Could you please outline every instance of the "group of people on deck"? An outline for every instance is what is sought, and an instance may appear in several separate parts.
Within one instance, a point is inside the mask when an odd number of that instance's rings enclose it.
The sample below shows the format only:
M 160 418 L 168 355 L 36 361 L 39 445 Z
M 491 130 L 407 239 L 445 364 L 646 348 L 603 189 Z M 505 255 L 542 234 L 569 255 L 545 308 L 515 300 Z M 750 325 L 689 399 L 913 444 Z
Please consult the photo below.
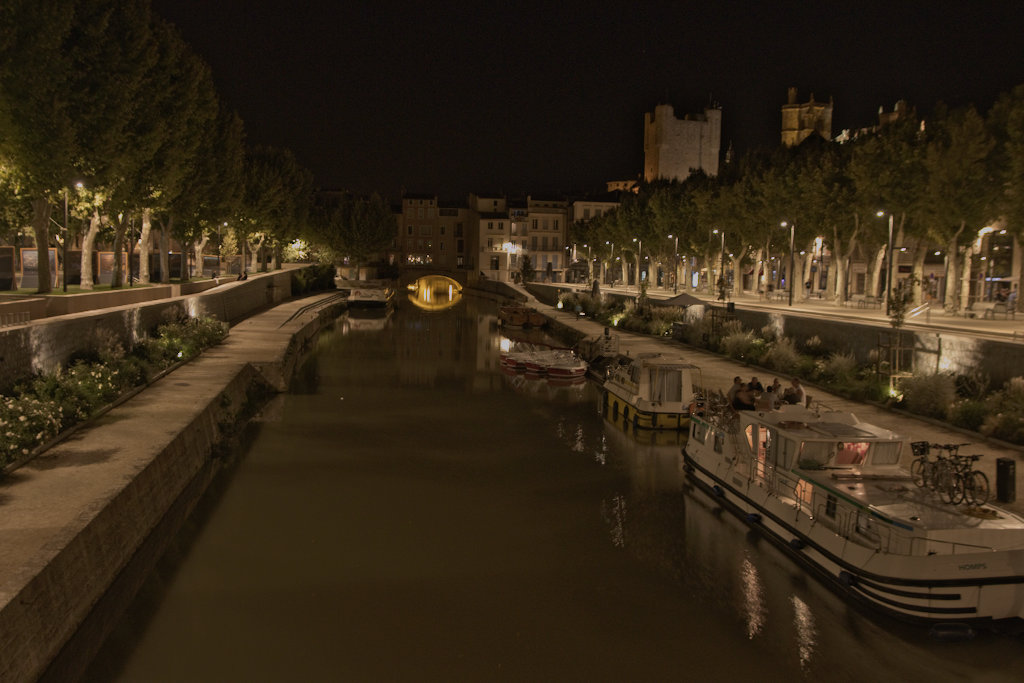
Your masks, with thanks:
M 741 377 L 736 376 L 727 394 L 728 403 L 736 410 L 769 410 L 778 408 L 782 403 L 804 405 L 807 399 L 806 391 L 798 378 L 792 378 L 790 386 L 783 389 L 777 377 L 766 389 L 755 375 L 749 382 L 743 382 Z

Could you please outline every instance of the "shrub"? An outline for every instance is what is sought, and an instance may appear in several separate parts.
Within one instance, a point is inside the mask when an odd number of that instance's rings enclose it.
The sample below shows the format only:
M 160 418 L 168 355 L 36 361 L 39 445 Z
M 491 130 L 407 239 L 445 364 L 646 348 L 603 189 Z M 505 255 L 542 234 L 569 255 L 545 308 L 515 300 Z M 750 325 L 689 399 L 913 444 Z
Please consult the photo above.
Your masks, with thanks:
M 30 454 L 32 450 L 73 425 L 88 419 L 130 389 L 143 383 L 153 374 L 182 358 L 191 358 L 203 349 L 219 342 L 227 332 L 226 326 L 217 320 L 196 319 L 162 324 L 158 329 L 160 337 L 143 340 L 129 355 L 116 343 L 97 350 L 98 360 L 79 359 L 63 369 L 18 385 L 10 396 L 0 397 L 0 467 Z
M 902 394 L 901 406 L 914 413 L 939 419 L 947 419 L 949 411 L 956 398 L 956 390 L 955 379 L 950 373 L 936 373 L 936 374 L 908 377 L 902 380 L 900 387 Z
M 1024 378 L 1014 377 L 1005 384 L 1003 389 L 993 394 L 986 400 L 985 405 L 987 414 L 980 429 L 981 433 L 1014 443 L 1024 443 Z
M 745 361 L 749 360 L 750 352 L 754 344 L 754 337 L 751 332 L 737 331 L 724 335 L 720 342 L 720 346 L 723 352 L 728 356 L 736 359 Z
M 792 373 L 794 369 L 799 367 L 801 363 L 801 355 L 797 352 L 793 340 L 789 338 L 782 338 L 772 344 L 765 354 L 764 361 L 772 368 Z
M 828 358 L 823 360 L 817 365 L 818 371 L 818 376 L 830 382 L 834 382 L 841 385 L 849 384 L 857 375 L 858 365 L 856 360 L 852 353 L 832 353 Z
M 980 431 L 987 412 L 984 401 L 970 398 L 966 398 L 958 401 L 951 407 L 949 418 L 951 423 L 955 426 L 973 431 Z

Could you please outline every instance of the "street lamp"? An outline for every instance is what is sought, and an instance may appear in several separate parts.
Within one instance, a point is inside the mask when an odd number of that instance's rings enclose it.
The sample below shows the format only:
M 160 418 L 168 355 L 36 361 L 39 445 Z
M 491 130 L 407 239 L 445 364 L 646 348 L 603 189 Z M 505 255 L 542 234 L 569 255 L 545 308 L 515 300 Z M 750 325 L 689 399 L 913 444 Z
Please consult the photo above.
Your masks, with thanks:
M 890 303 L 892 287 L 893 255 L 893 215 L 890 211 L 888 214 L 888 236 L 886 262 L 886 316 L 890 315 Z M 887 212 L 879 210 L 876 215 L 880 217 L 884 216 Z
M 787 274 L 787 278 L 789 306 L 792 307 L 793 303 L 793 281 L 795 242 L 795 223 L 788 223 L 784 220 L 780 225 L 784 228 L 788 226 L 790 230 L 790 253 L 789 266 Z
M 637 264 L 636 285 L 639 289 L 641 283 L 642 277 L 642 267 L 641 263 L 642 253 L 642 240 L 637 238 L 633 238 L 633 242 L 638 242 L 637 259 Z
M 674 236 L 670 233 L 667 238 L 674 239 L 674 258 L 673 265 L 674 263 L 673 280 L 673 293 L 678 293 L 679 260 L 678 247 L 678 235 Z
M 67 293 L 68 277 L 67 267 L 68 245 L 68 224 L 69 220 L 68 197 L 69 192 L 68 187 L 64 186 L 64 220 L 62 246 L 62 288 L 64 293 Z
M 725 271 L 725 234 L 724 230 L 720 231 L 716 229 L 713 230 L 713 234 L 720 234 L 721 240 L 721 256 L 720 263 L 719 286 L 720 292 L 719 296 L 723 301 L 725 298 L 725 286 L 726 284 L 724 275 Z

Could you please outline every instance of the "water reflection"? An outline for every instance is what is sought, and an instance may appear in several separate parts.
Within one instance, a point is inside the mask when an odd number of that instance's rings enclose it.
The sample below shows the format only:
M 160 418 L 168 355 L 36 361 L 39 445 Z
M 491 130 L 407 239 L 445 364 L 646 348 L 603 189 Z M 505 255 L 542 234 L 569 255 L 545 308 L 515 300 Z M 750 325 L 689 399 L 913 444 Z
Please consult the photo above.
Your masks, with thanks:
M 795 594 L 792 598 L 794 621 L 796 633 L 796 644 L 801 668 L 808 669 L 815 651 L 816 641 L 816 631 L 814 618 L 811 610 L 807 604 Z
M 430 311 L 438 311 L 455 306 L 462 299 L 462 286 L 457 281 L 442 275 L 423 276 L 407 286 L 409 291 L 408 299 L 419 308 Z
M 790 558 L 689 483 L 680 467 L 681 437 L 666 444 L 617 428 L 600 417 L 595 384 L 566 387 L 521 384 L 500 370 L 500 333 L 494 304 L 468 295 L 449 308 L 428 311 L 403 300 L 382 327 L 357 329 L 342 324 L 318 340 L 316 356 L 277 406 L 278 421 L 260 423 L 254 442 L 180 564 L 154 577 L 154 613 L 127 619 L 120 632 L 129 646 L 111 651 L 89 680 L 144 680 L 851 680 L 1010 680 L 1024 665 L 1019 642 L 981 641 L 944 649 L 918 634 L 867 618 L 794 565 Z
M 764 599 L 764 590 L 757 567 L 748 557 L 744 557 L 740 569 L 741 583 L 743 590 L 747 627 L 747 637 L 753 639 L 763 628 L 767 617 Z

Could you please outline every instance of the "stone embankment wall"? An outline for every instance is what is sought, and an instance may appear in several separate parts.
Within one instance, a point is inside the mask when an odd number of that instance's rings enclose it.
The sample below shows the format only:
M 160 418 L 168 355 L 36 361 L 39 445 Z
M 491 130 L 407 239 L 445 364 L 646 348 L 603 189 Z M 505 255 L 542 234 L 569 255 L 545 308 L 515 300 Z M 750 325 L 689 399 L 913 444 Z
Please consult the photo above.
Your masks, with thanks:
M 262 361 L 237 362 L 237 369 L 224 374 L 221 384 L 193 399 L 190 418 L 168 435 L 158 435 L 138 446 L 144 453 L 130 479 L 116 481 L 114 495 L 93 505 L 83 526 L 70 525 L 48 545 L 56 551 L 43 565 L 24 570 L 31 573 L 24 586 L 0 608 L 0 681 L 63 681 L 77 678 L 165 549 L 167 541 L 175 535 L 225 461 L 218 456 L 221 448 L 274 392 L 284 390 L 321 329 L 334 322 L 344 304 L 329 297 L 322 303 L 311 304 L 274 339 L 257 355 Z M 128 441 L 130 437 L 116 430 L 131 430 L 130 422 L 113 421 L 107 428 L 115 430 L 105 438 Z M 242 311 L 239 289 L 232 296 L 218 300 L 225 311 Z M 179 383 L 187 379 L 188 366 L 173 375 Z M 250 302 L 262 308 L 262 300 L 246 293 Z M 193 371 L 203 374 L 202 356 Z M 265 282 L 258 291 L 265 298 Z
M 127 348 L 162 323 L 186 316 L 206 316 L 230 323 L 234 323 L 255 311 L 291 297 L 291 271 L 281 271 L 254 276 L 245 281 L 229 281 L 196 294 L 134 303 L 31 321 L 23 324 L 0 328 L 0 390 L 5 390 L 18 381 L 39 373 L 51 372 L 65 365 L 75 357 L 117 344 Z M 168 287 L 136 288 L 133 292 L 115 292 L 119 296 L 133 297 L 137 294 L 159 289 L 166 298 L 174 292 Z M 71 308 L 87 305 L 79 302 Z

